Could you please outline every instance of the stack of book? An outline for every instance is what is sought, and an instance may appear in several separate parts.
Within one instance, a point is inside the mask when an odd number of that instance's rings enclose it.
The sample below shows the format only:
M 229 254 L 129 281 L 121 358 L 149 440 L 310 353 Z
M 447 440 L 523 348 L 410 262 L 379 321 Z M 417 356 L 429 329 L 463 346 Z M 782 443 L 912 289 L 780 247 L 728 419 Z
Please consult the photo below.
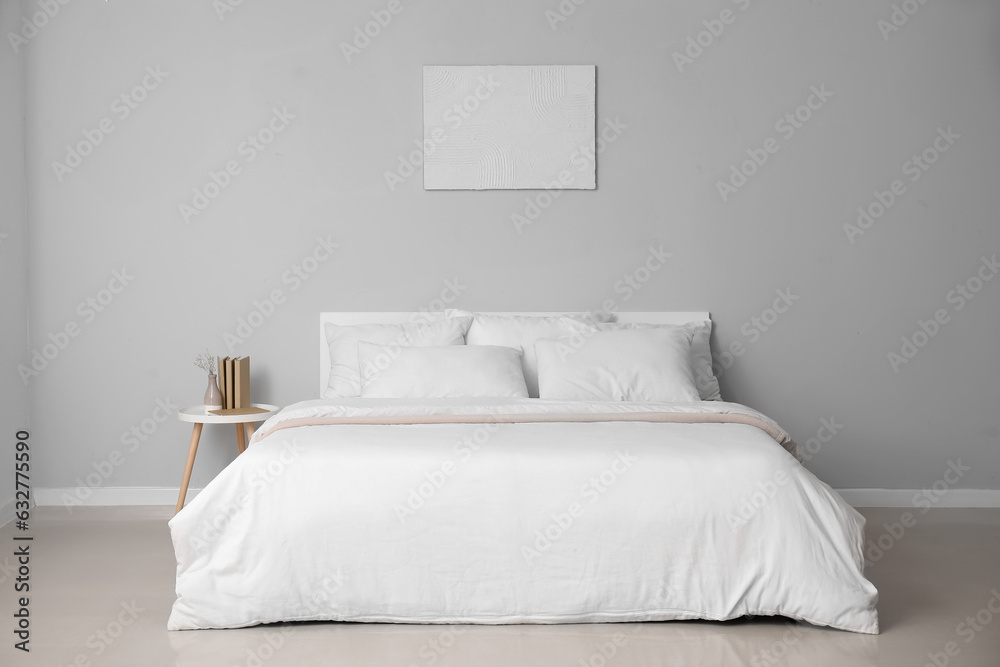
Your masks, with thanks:
M 222 395 L 222 409 L 210 411 L 214 414 L 247 414 L 266 411 L 252 407 L 250 392 L 250 360 L 248 356 L 231 358 L 227 357 L 217 359 L 219 389 Z

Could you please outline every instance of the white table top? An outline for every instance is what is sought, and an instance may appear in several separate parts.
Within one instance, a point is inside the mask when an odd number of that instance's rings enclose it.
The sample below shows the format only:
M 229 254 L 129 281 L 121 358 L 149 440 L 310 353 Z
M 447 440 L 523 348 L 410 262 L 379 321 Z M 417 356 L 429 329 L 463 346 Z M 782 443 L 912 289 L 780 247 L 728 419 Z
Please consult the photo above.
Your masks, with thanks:
M 269 412 L 240 415 L 218 415 L 210 414 L 207 407 L 203 405 L 186 407 L 181 409 L 177 412 L 177 418 L 183 422 L 217 424 L 233 424 L 265 421 L 281 409 L 276 405 L 253 403 L 253 407 L 262 408 Z

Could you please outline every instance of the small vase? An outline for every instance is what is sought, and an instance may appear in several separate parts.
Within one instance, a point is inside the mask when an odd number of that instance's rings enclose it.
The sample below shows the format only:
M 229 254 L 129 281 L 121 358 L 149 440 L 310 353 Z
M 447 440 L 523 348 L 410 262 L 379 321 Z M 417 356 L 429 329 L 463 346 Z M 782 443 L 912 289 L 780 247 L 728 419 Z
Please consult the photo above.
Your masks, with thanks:
M 208 385 L 204 397 L 204 404 L 209 410 L 222 408 L 222 396 L 217 381 L 217 375 L 211 373 L 208 377 Z

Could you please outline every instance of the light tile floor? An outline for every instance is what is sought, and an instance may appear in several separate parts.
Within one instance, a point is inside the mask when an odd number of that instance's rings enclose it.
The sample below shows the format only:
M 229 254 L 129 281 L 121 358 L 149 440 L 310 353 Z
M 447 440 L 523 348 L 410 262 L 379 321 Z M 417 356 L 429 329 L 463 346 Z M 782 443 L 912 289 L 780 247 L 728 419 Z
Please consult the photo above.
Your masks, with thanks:
M 13 617 L 16 607 L 15 525 L 0 528 L 0 616 L 4 617 L 0 665 L 92 666 L 194 666 L 376 665 L 410 667 L 491 665 L 592 667 L 644 665 L 846 666 L 917 667 L 1000 667 L 1000 509 L 936 509 L 917 515 L 917 524 L 902 532 L 884 527 L 899 521 L 904 509 L 866 509 L 869 538 L 889 548 L 882 554 L 871 551 L 874 563 L 866 572 L 880 591 L 881 636 L 869 636 L 762 618 L 723 623 L 691 622 L 541 626 L 426 626 L 325 623 L 280 625 L 234 630 L 169 632 L 164 628 L 174 596 L 174 561 L 167 524 L 172 507 L 76 508 L 71 515 L 64 508 L 46 507 L 32 510 L 30 554 L 30 655 L 14 649 Z

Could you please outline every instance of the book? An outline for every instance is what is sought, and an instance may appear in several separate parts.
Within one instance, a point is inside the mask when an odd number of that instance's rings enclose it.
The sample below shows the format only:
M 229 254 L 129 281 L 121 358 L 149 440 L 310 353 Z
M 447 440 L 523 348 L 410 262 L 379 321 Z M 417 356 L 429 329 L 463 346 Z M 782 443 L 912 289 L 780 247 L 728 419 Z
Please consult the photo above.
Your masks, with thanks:
M 225 361 L 226 365 L 226 387 L 224 408 L 229 409 L 235 408 L 234 379 L 234 364 L 236 359 L 227 357 Z
M 250 388 L 250 360 L 248 356 L 244 356 L 234 361 L 234 404 L 232 407 L 238 409 L 251 407 Z
M 217 357 L 217 378 L 220 391 L 222 398 L 222 404 L 223 408 L 227 408 L 227 403 L 229 392 L 228 392 L 226 379 L 227 375 L 227 363 L 229 359 L 228 356 L 224 358 Z
M 244 415 L 265 413 L 269 411 L 263 408 L 255 407 L 246 407 L 246 408 L 211 410 L 208 413 L 222 416 L 231 415 Z

